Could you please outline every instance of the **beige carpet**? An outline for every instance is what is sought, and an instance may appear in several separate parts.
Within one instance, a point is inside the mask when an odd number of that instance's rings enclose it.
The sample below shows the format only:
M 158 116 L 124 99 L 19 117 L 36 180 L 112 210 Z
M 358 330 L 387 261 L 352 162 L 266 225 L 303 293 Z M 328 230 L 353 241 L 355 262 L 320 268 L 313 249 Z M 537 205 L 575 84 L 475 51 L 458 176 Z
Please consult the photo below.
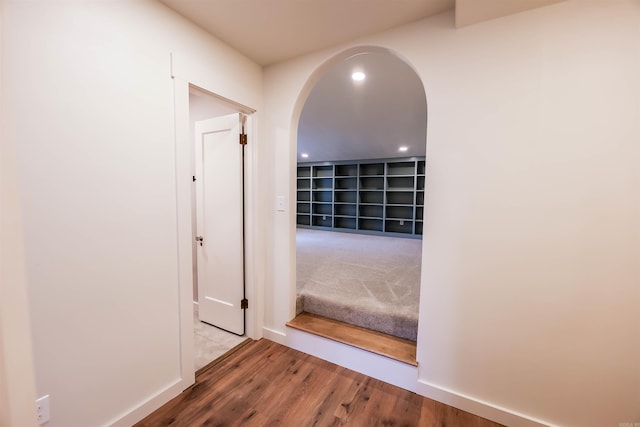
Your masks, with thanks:
M 415 341 L 417 336 L 422 240 L 303 229 L 297 229 L 297 310 L 316 314 Z

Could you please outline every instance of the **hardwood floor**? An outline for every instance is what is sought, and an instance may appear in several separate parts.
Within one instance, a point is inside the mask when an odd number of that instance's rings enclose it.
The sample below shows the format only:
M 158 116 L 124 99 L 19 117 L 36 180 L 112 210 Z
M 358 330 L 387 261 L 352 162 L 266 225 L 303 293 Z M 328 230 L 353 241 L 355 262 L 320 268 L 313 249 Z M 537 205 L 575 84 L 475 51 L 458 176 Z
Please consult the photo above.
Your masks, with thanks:
M 303 312 L 287 323 L 287 326 L 317 335 L 375 353 L 412 365 L 417 367 L 416 354 L 416 343 L 412 341 L 356 326 L 310 313 Z
M 181 426 L 321 426 L 417 426 L 426 427 L 435 426 L 494 427 L 500 425 L 388 384 L 267 340 L 263 339 L 246 345 L 197 377 L 196 384 L 138 423 L 136 427 Z

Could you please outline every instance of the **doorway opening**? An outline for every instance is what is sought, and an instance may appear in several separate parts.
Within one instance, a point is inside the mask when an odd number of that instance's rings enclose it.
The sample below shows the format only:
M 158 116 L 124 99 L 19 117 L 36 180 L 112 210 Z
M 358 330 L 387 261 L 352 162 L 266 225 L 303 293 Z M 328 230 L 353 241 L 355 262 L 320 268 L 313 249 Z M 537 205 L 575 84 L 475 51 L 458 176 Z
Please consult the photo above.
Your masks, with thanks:
M 246 134 L 246 110 L 217 97 L 198 87 L 189 85 L 189 109 L 190 139 L 192 143 L 191 168 L 193 172 L 193 182 L 191 194 L 192 208 L 193 311 L 194 331 L 194 371 L 201 371 L 218 358 L 246 341 L 245 290 L 245 226 L 244 145 L 239 144 L 239 135 Z
M 319 316 L 385 334 L 415 343 L 417 336 L 423 236 L 427 108 L 425 91 L 421 79 L 408 63 L 386 48 L 357 48 L 329 61 L 310 80 L 307 97 L 301 104 L 297 133 L 296 205 L 296 314 Z

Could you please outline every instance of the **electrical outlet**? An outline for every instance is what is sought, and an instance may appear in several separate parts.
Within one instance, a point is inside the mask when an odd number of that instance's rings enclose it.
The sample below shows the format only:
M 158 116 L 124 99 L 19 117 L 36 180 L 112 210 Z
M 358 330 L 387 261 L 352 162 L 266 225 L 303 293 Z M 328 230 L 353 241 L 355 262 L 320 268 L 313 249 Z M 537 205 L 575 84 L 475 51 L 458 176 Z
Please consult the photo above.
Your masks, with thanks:
M 49 395 L 46 395 L 36 400 L 37 418 L 38 424 L 41 425 L 47 423 L 50 419 L 50 408 Z
M 276 200 L 277 210 L 278 211 L 284 212 L 285 210 L 285 197 L 283 196 L 278 196 Z

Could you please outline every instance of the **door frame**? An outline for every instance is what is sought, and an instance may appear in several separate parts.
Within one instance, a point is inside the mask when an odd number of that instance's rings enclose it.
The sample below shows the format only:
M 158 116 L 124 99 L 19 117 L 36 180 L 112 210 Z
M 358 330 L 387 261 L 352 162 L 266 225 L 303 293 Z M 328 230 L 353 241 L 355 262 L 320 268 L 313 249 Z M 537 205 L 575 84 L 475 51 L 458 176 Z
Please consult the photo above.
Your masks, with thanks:
M 245 226 L 246 208 L 244 201 L 246 190 L 244 179 L 246 168 L 245 164 L 246 146 L 239 146 L 238 135 L 250 127 L 251 117 L 238 112 L 228 114 L 216 115 L 194 122 L 194 160 L 195 210 L 192 245 L 195 254 L 193 262 L 194 268 L 194 293 L 197 287 L 198 294 L 193 303 L 198 302 L 200 320 L 233 334 L 242 336 L 246 335 L 247 327 L 246 309 L 242 309 L 240 301 L 246 297 L 246 246 Z M 200 279 L 204 277 L 211 279 L 207 274 L 212 271 L 202 267 L 206 256 L 211 263 L 211 256 L 219 262 L 231 264 L 237 261 L 238 250 L 227 246 L 220 247 L 215 242 L 211 247 L 209 241 L 215 241 L 218 236 L 207 229 L 204 219 L 209 215 L 205 211 L 207 192 L 202 177 L 212 171 L 206 171 L 204 135 L 219 135 L 228 131 L 227 122 L 233 122 L 235 127 L 230 132 L 223 136 L 225 145 L 233 144 L 228 148 L 234 152 L 224 155 L 232 158 L 222 157 L 222 163 L 239 162 L 240 169 L 224 172 L 222 176 L 227 178 L 227 184 L 232 185 L 231 192 L 225 197 L 237 197 L 239 191 L 241 198 L 234 200 L 241 205 L 224 202 L 231 210 L 224 220 L 228 223 L 221 227 L 225 229 L 229 222 L 240 226 L 241 241 L 240 254 L 240 264 L 228 270 L 239 272 L 238 282 L 233 281 L 227 284 L 240 283 L 242 293 L 235 299 L 229 299 L 215 309 L 211 305 L 215 303 L 205 301 L 208 297 L 205 291 L 209 287 Z M 237 308 L 241 309 L 242 325 L 237 332 L 228 324 L 222 325 L 232 317 L 236 320 Z M 226 103 L 210 96 L 220 106 L 229 107 Z M 226 305 L 232 301 L 236 307 L 229 309 Z M 236 207 L 242 211 L 239 218 Z M 218 258 L 231 255 L 231 259 Z M 219 285 L 214 285 L 217 291 L 220 291 Z M 232 310 L 235 314 L 230 315 L 227 310 Z M 202 241 L 198 242 L 204 236 L 204 247 Z M 223 252 L 216 252 L 216 247 Z M 218 169 L 213 173 L 221 173 Z M 226 317 L 222 312 L 227 312 Z
M 175 177 L 177 249 L 178 291 L 180 359 L 179 374 L 182 389 L 186 389 L 195 383 L 194 357 L 193 292 L 194 281 L 192 248 L 194 243 L 192 207 L 193 165 L 192 160 L 196 150 L 190 134 L 189 89 L 193 87 L 214 97 L 248 116 L 245 131 L 249 140 L 245 150 L 245 265 L 246 297 L 249 301 L 249 306 L 246 312 L 246 336 L 258 340 L 262 334 L 262 318 L 257 314 L 263 311 L 261 294 L 258 279 L 261 275 L 256 271 L 262 264 L 257 263 L 260 237 L 258 233 L 260 229 L 258 222 L 261 217 L 259 210 L 258 195 L 258 151 L 256 110 L 252 108 L 217 94 L 206 85 L 189 76 L 176 76 L 174 72 L 175 65 L 172 58 L 171 77 L 173 81 L 173 105 L 175 161 Z

